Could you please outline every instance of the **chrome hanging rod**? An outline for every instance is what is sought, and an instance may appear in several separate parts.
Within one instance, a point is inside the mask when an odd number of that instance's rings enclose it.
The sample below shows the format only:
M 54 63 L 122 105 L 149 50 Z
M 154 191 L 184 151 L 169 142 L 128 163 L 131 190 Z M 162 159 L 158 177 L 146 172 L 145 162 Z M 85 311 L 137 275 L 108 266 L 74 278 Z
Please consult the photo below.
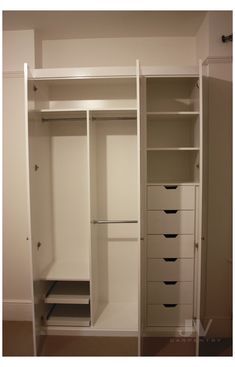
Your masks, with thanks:
M 69 117 L 61 118 L 57 117 L 59 118 L 42 118 L 42 122 L 55 121 L 68 121 L 66 120 L 75 121 L 84 121 L 86 120 L 85 116 L 84 118 L 80 117 Z M 135 120 L 138 118 L 136 117 L 94 117 L 96 118 L 92 118 L 91 121 L 96 121 L 100 120 L 101 121 L 118 120 Z
M 95 224 L 118 224 L 122 223 L 120 224 L 125 223 L 138 223 L 138 221 L 136 220 L 93 220 L 92 223 Z

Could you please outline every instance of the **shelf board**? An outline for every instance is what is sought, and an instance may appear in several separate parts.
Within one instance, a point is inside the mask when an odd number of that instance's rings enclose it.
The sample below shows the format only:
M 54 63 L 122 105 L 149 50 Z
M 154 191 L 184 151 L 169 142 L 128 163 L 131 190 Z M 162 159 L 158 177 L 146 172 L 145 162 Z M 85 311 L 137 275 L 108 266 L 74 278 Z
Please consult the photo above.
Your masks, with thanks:
M 89 275 L 89 266 L 88 262 L 70 261 L 63 261 L 55 260 L 51 265 L 46 271 L 42 274 L 41 279 L 45 280 L 62 281 L 89 281 L 90 276 Z
M 199 185 L 199 182 L 177 182 L 173 181 L 175 182 L 151 182 L 153 183 L 147 182 L 146 185 L 149 186 L 156 186 L 171 185 L 175 185 L 179 186 L 180 185 L 197 186 Z
M 178 111 L 174 112 L 147 112 L 147 114 L 146 114 L 149 121 L 167 121 L 165 120 L 172 121 L 185 120 L 194 121 L 195 119 L 195 117 L 199 116 L 199 111 Z
M 147 148 L 147 151 L 198 151 L 201 149 L 197 147 L 160 147 L 158 148 Z
M 172 112 L 164 111 L 158 111 L 160 112 L 155 111 L 153 112 L 147 112 L 147 116 L 175 116 L 184 115 L 189 116 L 198 115 L 199 113 L 199 111 L 170 111 Z
M 53 108 L 55 109 L 43 109 L 40 111 L 42 120 L 45 121 L 49 121 L 64 119 L 84 120 L 85 122 L 87 117 L 86 110 L 82 109 L 72 109 L 74 108 L 66 109 L 59 109 Z M 90 111 L 90 116 L 94 119 L 100 119 L 105 118 L 103 119 L 111 118 L 109 119 L 121 118 L 125 119 L 126 118 L 137 118 L 137 112 L 136 108 L 125 108 L 127 109 L 119 108 L 114 109 L 112 108 L 103 108 L 105 109 L 93 110 Z
M 49 314 L 47 321 L 47 325 L 50 326 L 90 326 L 90 310 L 88 305 L 56 305 Z
M 89 283 L 87 282 L 70 282 L 66 281 L 68 282 L 56 282 L 50 292 L 46 297 L 45 299 L 45 303 L 54 304 L 89 304 L 90 300 L 89 287 Z
M 106 305 L 100 306 L 99 315 L 96 322 L 95 321 L 94 329 L 105 330 L 121 330 L 138 331 L 138 308 L 137 303 L 131 302 L 111 302 Z

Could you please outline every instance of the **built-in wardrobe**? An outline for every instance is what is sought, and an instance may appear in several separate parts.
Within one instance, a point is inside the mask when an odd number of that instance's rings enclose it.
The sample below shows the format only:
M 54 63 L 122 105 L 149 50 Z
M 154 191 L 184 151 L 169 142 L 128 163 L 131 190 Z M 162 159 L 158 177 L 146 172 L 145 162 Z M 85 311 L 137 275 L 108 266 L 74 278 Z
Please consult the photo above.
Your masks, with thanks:
M 180 68 L 141 67 L 137 61 L 136 67 L 121 67 L 62 69 L 31 69 L 25 64 L 25 103 L 27 140 L 29 212 L 31 227 L 28 239 L 32 252 L 32 289 L 34 296 L 33 321 L 35 352 L 39 349 L 45 335 L 70 335 L 136 337 L 137 355 L 143 355 L 145 337 L 186 336 L 196 336 L 195 354 L 198 353 L 198 319 L 200 303 L 200 252 L 202 172 L 202 153 L 201 76 L 199 66 Z

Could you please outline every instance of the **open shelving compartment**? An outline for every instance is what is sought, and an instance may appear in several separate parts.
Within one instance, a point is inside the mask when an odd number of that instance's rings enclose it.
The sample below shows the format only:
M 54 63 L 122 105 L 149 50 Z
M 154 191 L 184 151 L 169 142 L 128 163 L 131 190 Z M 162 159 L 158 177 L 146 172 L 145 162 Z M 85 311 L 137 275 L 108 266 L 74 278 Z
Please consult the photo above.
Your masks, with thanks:
M 147 156 L 147 184 L 182 183 L 186 184 L 197 183 L 199 179 L 199 126 L 200 122 L 199 117 L 199 100 L 198 77 L 181 77 L 156 77 L 147 79 L 147 111 L 146 115 L 147 127 L 147 140 L 146 144 Z

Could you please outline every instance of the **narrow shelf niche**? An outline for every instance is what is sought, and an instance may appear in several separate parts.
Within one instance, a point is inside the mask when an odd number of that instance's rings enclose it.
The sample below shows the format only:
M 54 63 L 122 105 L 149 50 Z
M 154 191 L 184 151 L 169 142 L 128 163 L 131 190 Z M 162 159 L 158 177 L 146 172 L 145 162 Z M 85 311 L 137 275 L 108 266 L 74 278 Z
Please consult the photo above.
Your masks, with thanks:
M 199 176 L 199 152 L 195 151 L 149 151 L 147 155 L 147 179 L 148 183 L 173 183 L 194 182 L 198 182 Z
M 171 115 L 154 115 L 147 118 L 147 149 L 160 148 L 193 148 L 197 149 L 199 146 L 199 115 L 180 115 L 175 114 Z
M 59 282 L 58 281 L 53 284 L 53 285 L 49 292 L 45 298 L 45 303 L 52 304 L 89 304 L 90 300 L 90 297 L 89 282 L 76 282 L 66 281 L 68 282 L 63 281 Z
M 198 111 L 199 101 L 199 97 L 198 78 L 194 77 L 169 77 L 165 78 L 158 77 L 154 78 L 147 78 L 147 112 L 159 112 L 163 111 L 167 112 L 188 111 Z

